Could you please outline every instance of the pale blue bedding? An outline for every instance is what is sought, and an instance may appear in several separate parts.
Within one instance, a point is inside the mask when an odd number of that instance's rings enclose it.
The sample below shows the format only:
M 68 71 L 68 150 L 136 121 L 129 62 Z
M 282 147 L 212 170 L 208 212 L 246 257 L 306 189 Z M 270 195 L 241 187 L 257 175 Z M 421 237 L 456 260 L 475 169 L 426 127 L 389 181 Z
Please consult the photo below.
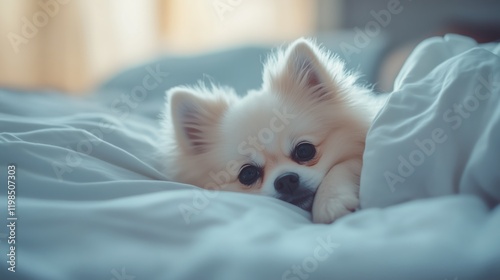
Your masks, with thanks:
M 56 93 L 33 94 L 0 89 L 0 219 L 7 225 L 7 165 L 15 164 L 16 197 L 15 272 L 8 271 L 9 231 L 5 225 L 0 228 L 0 279 L 130 279 L 412 279 L 500 279 L 500 93 L 500 48 L 496 45 L 479 46 L 466 38 L 449 36 L 426 41 L 417 48 L 399 75 L 394 93 L 378 116 L 368 135 L 361 185 L 362 210 L 347 216 L 330 225 L 312 224 L 308 213 L 292 205 L 268 197 L 222 192 L 207 192 L 191 186 L 169 181 L 161 172 L 161 159 L 157 150 L 158 115 L 163 105 L 165 89 L 178 84 L 191 84 L 208 73 L 219 83 L 233 85 L 241 93 L 260 84 L 260 71 L 267 49 L 247 48 L 192 58 L 167 59 L 153 62 L 125 72 L 103 85 L 98 94 L 79 101 Z M 456 121 L 443 122 L 443 114 L 455 104 L 463 104 L 475 92 L 480 76 L 488 77 L 490 94 L 456 129 L 447 128 Z M 440 142 L 446 134 L 447 139 L 435 147 L 414 170 L 410 175 L 399 174 L 400 155 L 410 161 L 409 155 L 420 148 L 414 142 L 431 137 L 435 128 L 442 128 L 443 133 L 434 135 Z M 385 175 L 390 171 L 405 179 L 389 185 Z

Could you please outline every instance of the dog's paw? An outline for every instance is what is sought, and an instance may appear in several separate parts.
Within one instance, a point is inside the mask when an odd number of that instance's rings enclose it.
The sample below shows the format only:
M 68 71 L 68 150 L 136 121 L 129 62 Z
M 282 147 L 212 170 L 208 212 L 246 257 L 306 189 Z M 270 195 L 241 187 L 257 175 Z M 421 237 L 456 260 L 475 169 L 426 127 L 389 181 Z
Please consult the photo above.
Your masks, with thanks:
M 326 224 L 334 222 L 337 219 L 341 217 L 350 213 L 354 212 L 359 205 L 359 199 L 354 195 L 345 195 L 343 196 L 339 196 L 327 198 L 321 198 L 317 201 L 314 201 L 312 213 L 313 221 L 315 223 L 326 223 Z

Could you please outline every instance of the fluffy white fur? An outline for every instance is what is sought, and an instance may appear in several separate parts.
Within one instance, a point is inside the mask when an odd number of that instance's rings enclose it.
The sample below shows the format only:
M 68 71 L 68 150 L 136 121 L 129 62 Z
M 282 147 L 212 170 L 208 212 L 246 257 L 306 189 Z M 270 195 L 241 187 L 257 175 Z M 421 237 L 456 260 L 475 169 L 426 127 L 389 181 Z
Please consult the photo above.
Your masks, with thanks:
M 178 87 L 170 89 L 167 94 L 168 99 L 162 123 L 164 134 L 162 150 L 165 154 L 166 172 L 171 179 L 205 188 L 267 195 L 281 198 L 275 187 L 277 177 L 291 171 L 300 177 L 300 191 L 313 194 L 311 201 L 296 203 L 299 207 L 312 209 L 306 204 L 312 205 L 313 222 L 330 223 L 336 219 L 355 210 L 358 206 L 359 177 L 361 170 L 366 133 L 383 100 L 372 95 L 369 89 L 356 84 L 357 76 L 345 71 L 342 61 L 317 46 L 311 40 L 299 39 L 283 50 L 279 50 L 269 58 L 264 68 L 262 89 L 248 92 L 244 97 L 238 97 L 232 89 L 199 85 L 195 87 Z M 314 145 L 317 154 L 308 162 L 297 162 L 291 155 L 298 144 L 304 142 Z M 242 184 L 238 178 L 241 168 L 247 165 L 257 166 L 262 173 L 257 181 L 249 186 Z

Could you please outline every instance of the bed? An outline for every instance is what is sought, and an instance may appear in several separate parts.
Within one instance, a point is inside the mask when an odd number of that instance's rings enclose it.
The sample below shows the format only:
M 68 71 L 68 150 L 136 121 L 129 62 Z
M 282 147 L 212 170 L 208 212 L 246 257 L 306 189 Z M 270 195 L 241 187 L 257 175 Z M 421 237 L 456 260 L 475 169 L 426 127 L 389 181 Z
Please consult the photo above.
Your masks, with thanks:
M 186 58 L 168 57 L 146 63 L 123 72 L 106 82 L 89 97 L 77 99 L 52 91 L 32 93 L 0 88 L 0 143 L 1 219 L 5 224 L 0 231 L 1 261 L 0 278 L 54 280 L 81 279 L 233 279 L 491 279 L 500 279 L 500 86 L 500 45 L 495 43 L 479 45 L 471 39 L 456 35 L 428 39 L 420 44 L 408 59 L 396 80 L 393 93 L 377 117 L 368 134 L 360 189 L 361 209 L 329 225 L 311 223 L 310 214 L 294 206 L 272 198 L 245 194 L 205 191 L 195 187 L 171 181 L 161 173 L 161 159 L 157 150 L 158 114 L 163 106 L 165 89 L 178 84 L 192 84 L 199 79 L 232 85 L 241 93 L 260 84 L 261 63 L 269 49 L 258 47 L 246 47 Z M 364 73 L 369 82 L 375 75 Z

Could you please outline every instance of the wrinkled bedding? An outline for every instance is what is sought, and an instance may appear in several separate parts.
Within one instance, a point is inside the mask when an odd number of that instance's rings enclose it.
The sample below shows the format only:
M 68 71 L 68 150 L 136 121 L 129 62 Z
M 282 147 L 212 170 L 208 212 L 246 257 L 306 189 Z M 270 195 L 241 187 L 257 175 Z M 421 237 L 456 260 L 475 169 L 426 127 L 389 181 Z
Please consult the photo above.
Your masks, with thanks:
M 49 92 L 31 94 L 5 89 L 0 90 L 0 179 L 1 219 L 7 224 L 7 166 L 15 165 L 16 189 L 15 272 L 9 271 L 9 232 L 4 225 L 0 231 L 1 279 L 137 279 L 491 279 L 500 278 L 500 102 L 500 48 L 498 44 L 479 45 L 468 38 L 451 35 L 426 40 L 417 47 L 402 69 L 395 84 L 395 89 L 368 133 L 360 191 L 362 209 L 329 225 L 312 224 L 310 214 L 292 205 L 267 197 L 235 193 L 204 191 L 193 186 L 172 182 L 161 173 L 161 159 L 157 150 L 158 116 L 166 88 L 181 83 L 193 83 L 187 69 L 152 62 L 139 67 L 137 71 L 124 73 L 114 80 L 129 81 L 129 91 L 114 87 L 112 81 L 102 86 L 98 95 L 80 100 Z M 210 73 L 210 60 L 219 64 L 221 71 L 228 71 L 226 78 L 236 75 L 231 65 L 249 63 L 256 73 L 240 89 L 258 80 L 262 50 L 248 49 L 243 52 L 220 53 L 201 58 L 196 71 Z M 456 104 L 463 107 L 466 114 L 453 111 Z

